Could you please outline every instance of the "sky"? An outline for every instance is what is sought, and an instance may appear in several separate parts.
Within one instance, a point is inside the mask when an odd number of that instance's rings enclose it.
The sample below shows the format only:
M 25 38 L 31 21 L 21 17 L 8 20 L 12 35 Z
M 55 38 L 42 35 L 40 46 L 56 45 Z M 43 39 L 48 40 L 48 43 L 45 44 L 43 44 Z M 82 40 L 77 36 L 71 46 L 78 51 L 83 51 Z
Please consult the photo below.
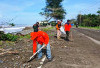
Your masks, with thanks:
M 42 17 L 39 13 L 43 10 L 40 10 L 45 7 L 46 4 L 45 3 L 46 0 L 0 0 L 0 22 L 3 21 L 9 21 L 13 19 L 15 20 L 11 21 L 12 23 L 19 24 L 24 24 L 31 25 L 38 21 L 46 20 L 45 19 L 43 15 Z M 93 14 L 97 14 L 96 12 L 99 10 L 100 6 L 100 0 L 64 0 L 62 3 L 63 8 L 65 9 L 67 14 L 66 13 L 66 18 L 63 20 L 66 21 L 68 19 L 76 18 L 78 14 L 89 14 L 89 13 Z

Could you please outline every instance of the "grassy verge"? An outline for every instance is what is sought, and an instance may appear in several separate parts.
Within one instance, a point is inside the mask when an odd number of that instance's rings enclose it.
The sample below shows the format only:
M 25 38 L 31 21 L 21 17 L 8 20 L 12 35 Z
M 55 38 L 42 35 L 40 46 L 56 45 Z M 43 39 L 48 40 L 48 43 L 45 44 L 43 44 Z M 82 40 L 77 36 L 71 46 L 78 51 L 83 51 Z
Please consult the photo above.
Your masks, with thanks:
M 56 28 L 54 27 L 46 27 L 42 29 L 42 30 L 46 32 L 47 31 L 54 29 Z
M 79 26 L 80 28 L 84 28 L 93 29 L 100 30 L 100 26 L 95 27 L 91 27 L 83 26 Z
M 30 34 L 28 34 L 24 36 L 19 36 L 19 39 L 26 39 L 24 38 L 29 39 L 30 38 Z

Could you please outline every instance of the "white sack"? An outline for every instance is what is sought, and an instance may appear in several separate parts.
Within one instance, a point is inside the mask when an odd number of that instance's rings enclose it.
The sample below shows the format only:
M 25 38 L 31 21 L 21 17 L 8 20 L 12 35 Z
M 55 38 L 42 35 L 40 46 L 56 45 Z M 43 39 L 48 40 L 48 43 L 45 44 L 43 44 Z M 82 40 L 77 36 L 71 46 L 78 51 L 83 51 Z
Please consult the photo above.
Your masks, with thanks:
M 65 32 L 63 27 L 61 25 L 60 31 L 64 34 L 66 34 L 66 32 Z

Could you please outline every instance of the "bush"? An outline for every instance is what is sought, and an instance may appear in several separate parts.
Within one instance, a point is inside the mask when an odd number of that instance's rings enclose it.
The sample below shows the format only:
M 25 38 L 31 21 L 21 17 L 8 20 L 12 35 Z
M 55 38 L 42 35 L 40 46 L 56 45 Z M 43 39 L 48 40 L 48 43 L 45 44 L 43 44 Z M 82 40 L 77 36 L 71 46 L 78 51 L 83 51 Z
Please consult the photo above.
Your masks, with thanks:
M 12 41 L 16 41 L 18 37 L 17 35 L 7 34 L 3 34 L 5 33 L 0 32 L 0 40 L 7 41 L 5 40 Z
M 41 29 L 45 32 L 53 29 L 54 29 L 54 27 L 48 27 L 46 28 Z

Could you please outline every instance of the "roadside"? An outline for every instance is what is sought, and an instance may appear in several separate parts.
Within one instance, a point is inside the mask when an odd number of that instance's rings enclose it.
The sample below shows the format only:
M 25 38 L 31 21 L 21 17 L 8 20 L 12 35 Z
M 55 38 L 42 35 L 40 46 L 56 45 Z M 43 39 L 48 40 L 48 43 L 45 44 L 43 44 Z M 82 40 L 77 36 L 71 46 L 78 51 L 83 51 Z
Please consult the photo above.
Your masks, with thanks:
M 43 62 L 42 68 L 100 68 L 100 53 L 99 55 L 100 51 L 100 46 L 96 44 L 86 37 L 84 35 L 74 28 L 72 29 L 73 39 L 74 39 L 73 42 L 69 42 L 64 40 L 65 35 L 63 34 L 61 35 L 62 39 L 60 40 L 56 39 L 56 30 L 57 29 L 53 28 L 49 30 L 48 29 L 44 29 L 49 35 L 50 39 L 52 54 L 53 58 L 54 57 L 52 61 L 51 62 L 47 62 L 47 59 L 45 59 L 44 64 Z M 40 65 L 41 60 L 39 60 L 35 59 L 28 63 L 24 63 L 24 61 L 28 59 L 32 54 L 32 41 L 27 41 L 30 39 L 23 38 L 25 39 L 20 39 L 20 40 L 16 42 L 14 46 L 10 46 L 7 48 L 12 48 L 18 50 L 19 52 L 19 54 L 17 55 L 8 54 L 6 55 L 0 56 L 0 60 L 4 61 L 2 62 L 4 63 L 0 63 L 0 68 L 36 68 L 42 65 Z
M 84 34 L 97 40 L 100 41 L 100 30 L 89 29 L 79 28 L 75 28 L 75 30 L 77 30 L 82 33 Z
M 45 64 L 43 68 L 99 68 L 100 66 L 100 58 L 99 60 L 100 56 L 99 54 L 100 50 L 100 46 L 99 46 L 80 33 L 77 31 L 73 29 L 72 33 L 73 32 L 74 41 L 72 42 L 68 42 L 64 40 L 60 41 L 62 40 L 58 40 L 55 38 L 56 39 L 52 39 L 52 41 L 54 40 L 55 42 L 53 44 L 53 49 L 52 47 L 53 55 L 55 56 L 52 62 L 50 63 Z M 64 35 L 61 36 L 64 37 Z
M 93 27 L 83 26 L 79 26 L 79 28 L 88 29 L 99 30 L 100 30 L 100 26 Z

